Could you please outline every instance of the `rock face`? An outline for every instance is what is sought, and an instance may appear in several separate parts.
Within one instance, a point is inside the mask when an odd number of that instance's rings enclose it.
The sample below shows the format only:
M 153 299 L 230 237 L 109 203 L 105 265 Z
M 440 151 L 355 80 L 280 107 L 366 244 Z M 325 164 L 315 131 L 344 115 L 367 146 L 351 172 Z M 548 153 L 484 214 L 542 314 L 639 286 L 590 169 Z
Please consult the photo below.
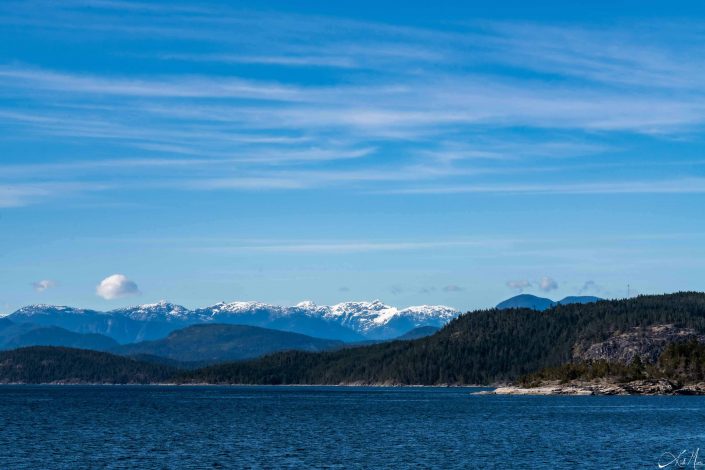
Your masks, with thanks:
M 548 382 L 536 387 L 521 387 L 513 386 L 499 387 L 489 392 L 480 392 L 484 394 L 511 395 L 705 395 L 705 383 L 701 383 L 684 386 L 665 380 L 641 380 L 620 384 L 605 381 L 585 382 L 575 381 L 563 384 L 556 382 Z
M 587 388 L 569 385 L 562 386 L 556 385 L 543 385 L 538 387 L 527 388 L 510 386 L 497 388 L 493 391 L 489 392 L 479 392 L 483 394 L 510 395 L 594 395 L 593 391 Z
M 669 344 L 695 340 L 705 344 L 705 335 L 699 334 L 693 329 L 678 327 L 672 324 L 660 324 L 646 327 L 633 328 L 623 332 L 617 332 L 604 341 L 596 343 L 577 343 L 573 348 L 573 359 L 577 362 L 602 360 L 613 363 L 631 364 L 637 356 L 643 363 L 655 364 L 663 351 Z M 490 393 L 506 395 L 705 395 L 705 383 L 700 383 L 685 385 L 663 379 L 640 380 L 623 383 L 609 379 L 602 379 L 591 381 L 574 380 L 566 383 L 556 381 L 544 381 L 532 387 L 509 386 L 498 388 Z
M 705 395 L 705 383 L 701 382 L 699 383 L 683 386 L 682 388 L 675 390 L 674 394 L 681 395 Z
M 584 361 L 605 360 L 609 362 L 616 362 L 630 364 L 637 355 L 645 363 L 655 363 L 661 353 L 668 344 L 696 339 L 700 342 L 705 342 L 705 336 L 697 334 L 693 329 L 676 327 L 672 325 L 655 325 L 645 328 L 635 328 L 623 333 L 617 333 L 605 341 L 589 345 L 578 344 L 574 347 L 573 354 L 574 359 Z

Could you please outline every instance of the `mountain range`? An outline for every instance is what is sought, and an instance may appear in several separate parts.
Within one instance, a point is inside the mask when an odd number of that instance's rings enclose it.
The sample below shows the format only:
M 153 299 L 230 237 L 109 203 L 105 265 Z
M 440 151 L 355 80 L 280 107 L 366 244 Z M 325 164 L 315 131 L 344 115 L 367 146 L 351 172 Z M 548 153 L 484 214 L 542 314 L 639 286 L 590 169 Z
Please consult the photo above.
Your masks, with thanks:
M 150 348 L 130 351 L 130 347 L 118 346 L 114 352 L 128 353 L 130 357 L 84 350 L 41 346 L 0 352 L 0 382 L 47 383 L 52 382 L 127 383 L 153 383 L 157 382 L 231 384 L 388 384 L 459 385 L 505 383 L 537 372 L 540 378 L 570 379 L 573 373 L 601 377 L 612 371 L 622 374 L 692 383 L 705 382 L 705 293 L 681 292 L 673 294 L 585 303 L 559 304 L 544 311 L 522 308 L 478 310 L 458 317 L 430 336 L 403 341 L 369 342 L 374 344 L 335 346 L 320 352 L 293 350 L 277 352 L 256 358 L 209 365 L 181 363 L 175 359 L 181 348 L 196 344 L 202 357 L 212 357 L 213 352 L 229 354 L 240 346 L 247 346 L 251 334 L 258 338 L 255 348 L 281 334 L 304 345 L 315 339 L 291 337 L 299 335 L 249 327 L 212 324 L 190 327 L 163 340 L 135 346 Z M 314 351 L 322 343 L 313 344 Z
M 368 340 L 352 343 L 347 343 L 339 340 L 321 339 L 297 333 L 245 325 L 213 324 L 197 324 L 173 331 L 165 338 L 121 345 L 108 336 L 92 333 L 78 333 L 54 326 L 44 326 L 31 323 L 16 323 L 6 318 L 0 318 L 0 350 L 37 346 L 54 346 L 107 352 L 155 363 L 189 368 L 226 361 L 249 359 L 281 351 L 293 350 L 314 352 L 377 344 L 386 340 Z M 435 327 L 423 326 L 412 330 L 393 340 L 409 340 L 427 336 L 439 330 Z
M 376 300 L 372 302 L 346 302 L 331 306 L 319 306 L 311 302 L 304 302 L 289 307 L 272 305 L 258 302 L 222 302 L 209 307 L 192 310 L 164 301 L 104 312 L 63 306 L 33 305 L 23 307 L 6 317 L 14 323 L 30 323 L 46 327 L 58 327 L 76 333 L 105 335 L 122 344 L 161 339 L 176 330 L 199 324 L 229 324 L 254 326 L 298 333 L 314 337 L 353 342 L 368 340 L 385 340 L 398 337 L 416 328 L 427 326 L 440 328 L 461 313 L 457 310 L 443 306 L 418 306 L 399 309 Z
M 400 310 L 378 302 L 350 302 L 329 306 L 319 306 L 306 301 L 289 308 L 254 302 L 219 303 L 210 307 L 193 310 L 163 301 L 108 312 L 59 306 L 37 305 L 24 307 L 7 317 L 0 318 L 0 348 L 5 350 L 30 346 L 56 346 L 103 351 L 169 365 L 194 367 L 226 361 L 250 359 L 281 351 L 299 351 L 314 352 L 335 350 L 350 346 L 361 347 L 391 340 L 412 340 L 432 335 L 460 313 L 456 310 L 440 306 L 412 307 Z M 529 295 L 521 295 L 500 303 L 499 308 L 527 308 L 542 310 L 561 304 L 593 302 L 597 298 L 590 297 L 571 297 L 558 302 Z
M 541 311 L 548 309 L 557 305 L 584 304 L 605 300 L 598 297 L 592 296 L 569 296 L 557 301 L 529 294 L 520 294 L 499 303 L 496 307 L 497 309 L 526 308 L 534 310 Z

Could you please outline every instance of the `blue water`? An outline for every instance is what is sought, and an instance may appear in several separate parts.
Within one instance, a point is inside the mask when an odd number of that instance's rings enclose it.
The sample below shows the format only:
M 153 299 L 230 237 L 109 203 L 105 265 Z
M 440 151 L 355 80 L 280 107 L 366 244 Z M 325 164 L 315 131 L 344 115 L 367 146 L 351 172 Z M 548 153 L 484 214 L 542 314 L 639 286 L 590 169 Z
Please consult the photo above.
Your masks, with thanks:
M 0 468 L 204 468 L 277 467 L 404 468 L 656 468 L 662 453 L 705 448 L 705 397 L 525 397 L 471 396 L 468 389 L 440 388 L 241 387 L 65 386 L 0 386 Z

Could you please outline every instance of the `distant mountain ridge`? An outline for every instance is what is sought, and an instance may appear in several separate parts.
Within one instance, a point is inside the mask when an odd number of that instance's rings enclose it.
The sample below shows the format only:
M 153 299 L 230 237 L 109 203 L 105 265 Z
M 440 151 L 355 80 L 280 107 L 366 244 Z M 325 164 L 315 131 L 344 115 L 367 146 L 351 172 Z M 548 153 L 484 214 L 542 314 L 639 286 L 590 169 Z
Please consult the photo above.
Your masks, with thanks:
M 118 346 L 117 342 L 108 336 L 97 334 L 84 334 L 71 331 L 55 326 L 46 326 L 29 323 L 16 323 L 7 318 L 0 318 L 0 350 L 5 350 L 38 345 L 49 346 L 57 346 L 105 351 Z
M 391 339 L 402 335 L 415 328 L 425 326 L 441 327 L 460 314 L 458 310 L 444 306 L 417 306 L 399 309 L 376 300 L 372 302 L 346 302 L 330 306 L 319 306 L 311 302 L 304 302 L 288 307 L 256 302 L 222 302 L 208 307 L 192 310 L 164 301 L 104 312 L 93 310 L 51 305 L 32 305 L 21 308 L 7 317 L 16 323 L 29 322 L 45 326 L 56 326 L 78 333 L 102 334 L 110 337 L 122 344 L 163 338 L 173 331 L 192 325 L 215 323 L 248 325 L 293 332 L 321 338 L 349 341 Z
M 336 340 L 319 339 L 301 334 L 246 325 L 198 324 L 174 331 L 163 339 L 123 345 L 110 351 L 112 353 L 131 356 L 155 356 L 183 362 L 213 362 L 249 359 L 275 352 L 293 350 L 316 352 L 344 347 L 346 343 Z
M 396 338 L 393 340 L 413 340 L 423 338 L 437 333 L 440 328 L 435 327 L 431 326 L 422 326 L 409 331 L 403 335 Z
M 569 296 L 557 302 L 562 305 L 575 304 L 583 304 L 596 302 L 606 300 L 600 297 L 592 296 Z
M 582 304 L 597 302 L 605 299 L 593 296 L 569 296 L 557 301 L 529 294 L 520 294 L 497 304 L 496 309 L 525 308 L 542 311 L 557 305 Z

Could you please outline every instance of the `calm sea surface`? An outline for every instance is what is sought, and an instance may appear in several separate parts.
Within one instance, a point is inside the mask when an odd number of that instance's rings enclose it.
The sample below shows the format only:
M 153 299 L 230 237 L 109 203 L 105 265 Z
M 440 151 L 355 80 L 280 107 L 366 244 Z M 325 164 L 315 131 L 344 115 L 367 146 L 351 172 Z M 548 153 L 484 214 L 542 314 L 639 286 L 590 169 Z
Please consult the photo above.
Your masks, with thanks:
M 0 468 L 200 468 L 283 467 L 396 468 L 417 467 L 462 468 L 656 468 L 663 452 L 693 451 L 705 445 L 705 397 L 520 397 L 472 396 L 469 389 L 419 388 L 269 387 L 44 386 L 0 386 Z M 705 451 L 697 463 L 705 464 Z

